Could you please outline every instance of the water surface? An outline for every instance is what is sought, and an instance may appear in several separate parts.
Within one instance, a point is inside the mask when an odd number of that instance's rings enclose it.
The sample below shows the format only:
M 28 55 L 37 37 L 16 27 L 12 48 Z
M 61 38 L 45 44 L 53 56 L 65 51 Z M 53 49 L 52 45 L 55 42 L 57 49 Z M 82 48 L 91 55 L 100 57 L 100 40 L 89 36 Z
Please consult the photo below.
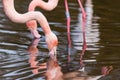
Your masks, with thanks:
M 68 45 L 66 21 L 64 2 L 64 0 L 60 0 L 58 6 L 52 11 L 48 13 L 47 11 L 42 10 L 38 8 L 35 10 L 38 10 L 42 12 L 46 17 L 47 18 L 52 30 L 57 36 L 59 40 L 59 44 L 57 50 L 57 57 L 58 67 L 61 68 L 60 73 L 64 74 L 64 80 L 74 80 L 72 79 L 81 80 L 115 80 L 120 80 L 120 46 L 120 14 L 119 6 L 120 1 L 118 0 L 114 1 L 106 0 L 86 0 L 84 4 L 84 7 L 86 11 L 87 15 L 86 21 L 85 24 L 85 35 L 87 46 L 86 50 L 84 55 L 81 55 L 82 50 L 83 42 L 82 23 L 83 25 L 81 9 L 79 7 L 77 0 L 69 0 L 69 7 L 71 19 L 70 34 L 71 43 L 71 47 L 69 50 Z M 0 5 L 0 80 L 46 80 L 46 76 L 44 74 L 46 73 L 46 69 L 44 65 L 49 61 L 48 49 L 46 44 L 45 41 L 45 36 L 39 24 L 38 27 L 39 32 L 42 36 L 43 37 L 39 40 L 34 40 L 32 36 L 28 30 L 27 29 L 25 24 L 21 24 L 15 23 L 10 21 L 4 13 L 3 8 L 1 2 Z M 15 3 L 15 7 L 18 12 L 23 13 L 27 12 L 27 8 L 30 1 L 31 0 L 16 0 Z M 35 42 L 39 43 L 34 46 L 32 44 Z M 34 47 L 35 51 L 31 51 Z M 37 64 L 32 64 L 32 63 L 36 63 Z

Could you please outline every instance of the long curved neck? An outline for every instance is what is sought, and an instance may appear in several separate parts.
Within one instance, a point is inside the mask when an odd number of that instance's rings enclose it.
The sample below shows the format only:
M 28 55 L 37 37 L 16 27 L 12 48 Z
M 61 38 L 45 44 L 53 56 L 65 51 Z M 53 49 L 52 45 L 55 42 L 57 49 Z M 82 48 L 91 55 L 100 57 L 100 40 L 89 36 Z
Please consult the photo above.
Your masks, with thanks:
M 3 3 L 3 8 L 4 8 L 4 11 L 6 15 L 9 17 L 9 19 L 11 19 L 13 22 L 18 22 L 14 20 L 16 17 L 19 18 L 19 14 L 16 11 L 14 7 L 14 0 L 2 0 L 2 3 Z M 17 16 L 15 17 L 15 16 Z
M 45 10 L 50 11 L 54 9 L 57 5 L 59 0 L 48 0 L 48 2 L 46 2 L 42 0 L 35 0 L 31 1 L 31 2 L 29 6 L 29 11 L 34 11 L 37 6 Z
M 15 10 L 14 5 L 14 0 L 2 0 L 5 13 L 9 18 L 11 20 L 14 22 L 19 23 L 25 23 L 31 20 L 37 20 L 38 22 L 41 26 L 45 34 L 49 34 L 51 31 L 50 27 L 49 26 L 48 22 L 44 15 L 40 12 L 34 11 L 36 12 L 29 12 L 22 14 L 20 14 Z

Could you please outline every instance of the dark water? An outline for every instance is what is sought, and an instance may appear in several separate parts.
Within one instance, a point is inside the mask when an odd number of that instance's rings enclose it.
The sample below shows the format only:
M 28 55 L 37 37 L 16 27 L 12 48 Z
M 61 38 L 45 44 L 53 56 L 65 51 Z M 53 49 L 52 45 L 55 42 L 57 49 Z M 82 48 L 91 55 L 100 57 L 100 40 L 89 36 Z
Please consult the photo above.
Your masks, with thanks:
M 80 55 L 82 51 L 83 42 L 82 25 L 82 15 L 81 11 L 77 2 L 77 0 L 68 0 L 69 2 L 69 6 L 71 18 L 71 34 L 70 32 L 72 46 L 71 47 L 70 52 L 68 52 L 68 47 L 66 21 L 65 13 L 64 0 L 60 0 L 58 5 L 56 9 L 49 13 L 43 10 L 41 10 L 48 20 L 52 30 L 57 35 L 59 40 L 59 44 L 57 50 L 57 61 L 59 65 L 57 65 L 58 71 L 57 75 L 59 78 L 59 73 L 64 74 L 62 77 L 66 80 L 120 80 L 120 9 L 119 11 L 120 5 L 119 6 L 120 0 L 86 0 L 84 4 L 84 7 L 87 13 L 85 36 L 87 44 L 87 48 L 84 55 L 82 56 Z M 2 5 L 0 0 L 0 80 L 46 80 L 45 72 L 46 74 L 49 70 L 46 73 L 46 69 L 45 65 L 47 61 L 49 67 L 51 63 L 55 61 L 53 59 L 53 61 L 49 59 L 47 46 L 45 42 L 44 34 L 40 26 L 38 28 L 39 31 L 42 36 L 43 37 L 39 40 L 33 40 L 33 38 L 30 33 L 27 29 L 25 24 L 19 24 L 11 22 L 6 16 L 3 11 Z M 30 1 L 31 0 L 16 0 L 15 3 L 15 7 L 18 12 L 22 13 L 27 12 L 27 8 Z M 33 46 L 34 42 L 38 42 L 38 45 Z M 31 52 L 34 47 L 35 51 Z M 36 10 L 40 10 L 38 7 Z M 68 56 L 68 53 L 70 53 L 70 56 Z M 31 62 L 35 63 L 37 64 L 31 64 L 33 63 Z M 54 80 L 58 80 L 60 79 L 56 79 Z M 54 69 L 53 67 L 51 70 Z

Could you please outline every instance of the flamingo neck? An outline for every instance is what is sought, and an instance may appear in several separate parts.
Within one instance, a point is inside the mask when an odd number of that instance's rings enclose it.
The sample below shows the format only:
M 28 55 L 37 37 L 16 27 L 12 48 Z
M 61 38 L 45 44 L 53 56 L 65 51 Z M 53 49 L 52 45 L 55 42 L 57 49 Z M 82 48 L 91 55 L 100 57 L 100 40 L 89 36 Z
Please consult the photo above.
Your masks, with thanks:
M 59 0 L 48 0 L 48 2 L 44 2 L 43 0 L 34 0 L 30 3 L 29 7 L 29 11 L 34 11 L 37 6 L 45 10 L 50 11 L 54 9 L 57 5 Z
M 10 19 L 14 22 L 19 23 L 25 23 L 31 20 L 37 20 L 38 22 L 41 26 L 45 34 L 47 34 L 51 33 L 51 30 L 47 20 L 45 16 L 40 12 L 34 11 L 36 12 L 33 11 L 22 14 L 20 14 L 15 10 L 14 5 L 14 0 L 1 0 L 3 1 L 3 5 L 5 13 L 9 18 Z
M 3 3 L 3 8 L 4 8 L 4 11 L 6 15 L 9 17 L 11 20 L 15 22 L 15 20 L 14 20 L 16 17 L 19 17 L 19 14 L 16 11 L 14 7 L 14 0 L 2 0 L 2 3 Z M 15 13 L 13 14 L 13 13 Z M 13 19 L 14 18 L 14 19 Z

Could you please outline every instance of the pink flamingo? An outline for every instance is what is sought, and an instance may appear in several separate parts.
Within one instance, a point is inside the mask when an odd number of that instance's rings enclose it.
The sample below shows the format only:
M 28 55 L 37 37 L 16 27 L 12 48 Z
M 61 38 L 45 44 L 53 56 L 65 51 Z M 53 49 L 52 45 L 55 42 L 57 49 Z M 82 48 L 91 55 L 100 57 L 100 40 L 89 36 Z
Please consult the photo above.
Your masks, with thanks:
M 35 11 L 35 8 L 38 7 L 39 7 L 45 10 L 50 11 L 54 9 L 57 5 L 59 0 L 48 0 L 48 2 L 44 2 L 43 0 L 32 0 L 30 4 L 29 5 L 28 11 Z M 29 30 L 30 30 L 34 37 L 40 37 L 40 36 L 37 30 L 37 24 L 36 20 L 32 20 L 26 23 L 26 24 Z M 34 31 L 33 32 L 33 30 L 34 30 Z
M 14 0 L 2 0 L 3 5 L 5 14 L 6 14 L 11 21 L 18 23 L 25 23 L 31 20 L 37 20 L 38 22 L 41 26 L 44 32 L 47 45 L 50 52 L 51 53 L 53 54 L 54 52 L 56 55 L 56 49 L 58 44 L 58 40 L 56 35 L 52 32 L 46 18 L 45 17 L 41 12 L 33 11 L 22 14 L 19 13 L 15 10 L 14 5 Z M 36 30 L 32 30 L 32 32 L 36 32 Z

